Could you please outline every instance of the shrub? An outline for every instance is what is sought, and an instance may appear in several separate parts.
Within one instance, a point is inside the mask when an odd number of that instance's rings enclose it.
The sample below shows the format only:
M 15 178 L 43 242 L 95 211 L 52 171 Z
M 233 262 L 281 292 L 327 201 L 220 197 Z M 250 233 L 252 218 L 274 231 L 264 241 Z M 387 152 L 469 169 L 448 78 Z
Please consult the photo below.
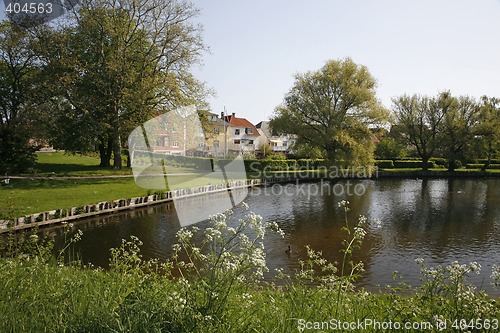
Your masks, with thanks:
M 298 160 L 297 161 L 297 169 L 302 170 L 316 170 L 322 166 L 325 166 L 325 162 L 324 159 L 300 159 Z
M 428 160 L 434 162 L 434 164 L 438 167 L 445 167 L 447 164 L 447 159 L 443 158 L 439 158 L 433 157 Z
M 375 164 L 377 167 L 385 169 L 389 169 L 394 168 L 394 162 L 391 160 L 377 160 L 376 159 Z
M 483 164 L 474 164 L 470 163 L 466 165 L 466 169 L 480 169 L 485 165 Z M 486 169 L 500 169 L 500 164 L 490 164 L 488 168 Z
M 394 167 L 397 168 L 421 168 L 422 166 L 422 161 L 416 160 L 396 160 L 398 161 L 394 161 Z M 428 161 L 427 166 L 429 168 L 435 168 L 435 165 L 433 161 Z

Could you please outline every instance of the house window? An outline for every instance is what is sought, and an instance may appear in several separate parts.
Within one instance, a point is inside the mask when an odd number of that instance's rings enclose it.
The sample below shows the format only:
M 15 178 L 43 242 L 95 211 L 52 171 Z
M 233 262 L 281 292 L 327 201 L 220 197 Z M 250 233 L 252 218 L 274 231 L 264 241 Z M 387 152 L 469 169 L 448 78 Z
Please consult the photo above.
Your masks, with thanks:
M 288 146 L 287 145 L 287 141 L 284 141 L 283 144 L 284 147 Z
M 240 140 L 234 140 L 234 144 L 239 145 L 240 144 Z
M 218 135 L 220 133 L 220 129 L 217 127 L 215 127 L 214 130 L 214 134 Z
M 249 139 L 248 144 L 253 145 L 254 144 L 254 140 L 250 140 Z
M 246 134 L 253 134 L 253 129 L 251 128 L 246 128 L 245 131 Z
M 240 129 L 235 129 L 235 135 L 240 135 Z
M 179 147 L 179 145 L 178 141 L 174 141 L 172 147 L 177 148 Z
M 217 140 L 216 139 L 213 143 L 213 147 L 215 148 L 219 148 L 219 141 Z
M 168 147 L 169 142 L 168 137 L 163 137 L 163 145 L 164 147 Z

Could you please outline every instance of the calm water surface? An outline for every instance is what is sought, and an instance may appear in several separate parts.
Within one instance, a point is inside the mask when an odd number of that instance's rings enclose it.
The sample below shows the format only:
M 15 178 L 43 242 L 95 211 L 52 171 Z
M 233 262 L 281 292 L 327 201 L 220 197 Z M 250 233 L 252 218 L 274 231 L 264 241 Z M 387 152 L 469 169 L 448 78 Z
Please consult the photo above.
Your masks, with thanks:
M 364 261 L 365 269 L 361 285 L 372 290 L 387 284 L 395 285 L 401 280 L 393 281 L 393 272 L 398 271 L 403 281 L 415 286 L 419 284 L 420 268 L 414 260 L 423 257 L 428 266 L 449 264 L 455 260 L 465 264 L 475 260 L 482 265 L 482 274 L 470 276 L 474 283 L 482 287 L 492 295 L 500 295 L 499 291 L 492 288 L 489 276 L 493 265 L 500 265 L 500 179 L 441 179 L 423 180 L 379 179 L 332 183 L 289 184 L 286 191 L 271 187 L 251 189 L 246 201 L 252 211 L 263 216 L 265 221 L 276 221 L 286 233 L 285 239 L 272 235 L 266 241 L 267 260 L 271 272 L 278 267 L 290 273 L 299 267 L 298 260 L 305 258 L 305 246 L 309 245 L 316 250 L 321 250 L 326 258 L 332 261 L 341 261 L 341 243 L 345 234 L 341 229 L 344 224 L 344 214 L 337 204 L 342 200 L 350 200 L 349 220 L 354 221 L 362 214 L 370 220 L 379 219 L 381 223 L 380 227 L 370 226 L 362 247 L 356 254 L 354 259 Z M 171 254 L 171 248 L 180 227 L 173 205 L 169 203 L 97 219 L 82 221 L 74 225 L 85 232 L 78 246 L 83 261 L 106 267 L 109 259 L 109 249 L 120 245 L 121 240 L 133 234 L 143 241 L 142 253 L 145 258 L 168 258 Z M 184 205 L 210 205 L 210 197 L 199 197 L 184 200 Z M 60 237 L 61 229 L 54 228 L 46 231 Z M 283 251 L 289 246 L 293 249 L 290 257 Z M 209 222 L 202 222 L 197 226 L 206 227 Z M 341 189 L 348 190 L 349 185 L 350 193 L 341 193 Z

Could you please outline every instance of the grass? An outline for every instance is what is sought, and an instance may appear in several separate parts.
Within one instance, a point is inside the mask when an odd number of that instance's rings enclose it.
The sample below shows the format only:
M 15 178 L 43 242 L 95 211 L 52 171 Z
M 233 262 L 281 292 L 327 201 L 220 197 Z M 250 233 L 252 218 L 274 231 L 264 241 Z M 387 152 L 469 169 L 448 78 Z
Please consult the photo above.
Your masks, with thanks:
M 406 173 L 421 172 L 423 168 L 381 168 L 380 171 L 389 172 L 400 172 Z M 472 174 L 477 173 L 481 171 L 480 169 L 472 169 L 461 168 L 453 170 L 456 172 L 468 173 Z M 432 168 L 427 171 L 431 171 L 441 173 L 445 176 L 448 172 L 447 169 L 443 168 Z M 500 172 L 500 169 L 488 169 L 487 168 L 486 173 L 496 174 L 496 173 Z
M 146 195 L 148 190 L 136 185 L 133 178 L 104 179 L 32 179 L 27 178 L 23 179 L 11 179 L 9 186 L 0 188 L 0 207 L 4 207 L 9 212 L 3 212 L 4 216 L 8 213 L 12 217 L 17 217 L 40 212 L 63 208 L 67 208 L 117 199 L 122 198 L 128 198 Z
M 123 242 L 121 247 L 111 250 L 110 270 L 105 270 L 83 265 L 77 261 L 65 263 L 51 256 L 50 243 L 32 233 L 21 242 L 13 237 L 6 243 L 0 243 L 0 279 L 4 288 L 0 288 L 0 332 L 271 332 L 297 332 L 357 331 L 376 332 L 399 331 L 482 331 L 493 332 L 499 329 L 500 306 L 495 300 L 470 284 L 467 277 L 481 269 L 477 263 L 462 265 L 455 263 L 445 267 L 427 267 L 421 260 L 422 287 L 412 288 L 404 284 L 378 292 L 369 292 L 354 287 L 350 275 L 342 276 L 338 266 L 354 267 L 351 258 L 353 240 L 361 242 L 363 233 L 359 233 L 360 225 L 350 225 L 347 219 L 348 206 L 344 205 L 346 216 L 346 237 L 344 252 L 349 254 L 346 263 L 328 263 L 319 252 L 308 250 L 309 257 L 291 277 L 278 272 L 273 281 L 264 281 L 261 275 L 266 268 L 263 254 L 264 225 L 259 217 L 251 213 L 236 226 L 225 220 L 233 215 L 229 213 L 211 218 L 212 226 L 201 231 L 194 228 L 180 230 L 174 256 L 166 262 L 141 260 L 140 250 L 141 242 L 135 237 Z M 500 267 L 495 267 L 493 273 L 496 286 L 500 281 Z M 407 323 L 414 329 L 397 328 Z M 72 232 L 67 224 L 66 233 L 70 236 Z M 67 244 L 72 245 L 77 233 Z
M 140 187 L 132 176 L 132 171 L 129 167 L 119 170 L 99 167 L 99 161 L 97 157 L 77 155 L 69 155 L 58 152 L 56 153 L 39 153 L 36 167 L 39 171 L 36 175 L 10 179 L 9 185 L 0 187 L 0 219 L 4 219 L 58 209 L 62 209 L 124 198 L 143 196 L 160 189 L 165 186 L 169 189 L 163 178 L 142 177 Z M 222 182 L 210 175 L 192 173 L 194 170 L 186 168 L 171 168 L 168 172 L 185 173 L 190 174 L 168 175 L 167 180 L 176 186 L 169 186 L 174 189 L 195 187 Z M 237 175 L 227 174 L 228 179 L 237 179 Z M 109 178 L 109 176 L 121 176 L 118 178 Z M 42 179 L 38 176 L 48 176 Z
M 59 152 L 37 154 L 36 174 L 24 175 L 28 178 L 18 179 L 11 179 L 9 186 L 0 186 L 0 219 L 18 217 L 50 210 L 67 208 L 124 198 L 129 198 L 147 195 L 149 190 L 153 191 L 157 190 L 157 184 L 164 185 L 162 179 L 144 177 L 140 187 L 135 182 L 130 168 L 124 168 L 120 170 L 100 167 L 98 156 L 70 155 Z M 220 179 L 213 178 L 214 174 L 195 174 L 195 170 L 187 168 L 170 168 L 168 172 L 180 173 L 177 175 L 171 175 L 167 177 L 171 184 L 178 184 L 173 188 L 187 188 L 220 183 Z M 268 171 L 265 176 L 275 176 L 292 175 L 297 171 Z M 302 178 L 305 174 L 312 177 L 318 176 L 320 171 L 316 170 L 300 170 L 299 174 Z M 386 169 L 382 171 L 411 173 L 421 171 L 421 169 Z M 479 170 L 458 169 L 459 172 L 475 173 Z M 259 178 L 263 175 L 248 173 L 249 178 Z M 239 179 L 238 175 L 228 174 L 227 179 Z M 445 169 L 430 169 L 434 171 L 446 173 Z M 487 170 L 492 173 L 498 173 L 500 170 Z M 123 178 L 106 178 L 111 176 L 119 176 Z M 190 175 L 179 175 L 182 173 L 190 173 Z M 38 180 L 39 176 L 47 178 Z M 82 177 L 95 177 L 86 179 Z
M 34 168 L 37 176 L 98 176 L 121 175 L 132 175 L 132 171 L 131 168 L 115 169 L 111 167 L 99 167 L 100 160 L 95 156 L 90 156 L 75 154 L 67 154 L 60 152 L 54 152 L 52 153 L 37 153 L 37 161 Z

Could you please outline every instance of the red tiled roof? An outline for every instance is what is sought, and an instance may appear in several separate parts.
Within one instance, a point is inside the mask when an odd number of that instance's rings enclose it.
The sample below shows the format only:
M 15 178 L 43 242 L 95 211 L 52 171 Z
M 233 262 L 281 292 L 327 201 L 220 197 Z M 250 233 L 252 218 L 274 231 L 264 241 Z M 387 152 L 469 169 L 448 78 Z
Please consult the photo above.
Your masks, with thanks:
M 253 134 L 247 134 L 247 136 L 260 136 L 255 126 L 246 119 L 244 118 L 238 118 L 234 116 L 230 115 L 232 116 L 227 116 L 225 117 L 227 122 L 229 122 L 232 126 L 237 127 L 252 128 L 253 130 Z

